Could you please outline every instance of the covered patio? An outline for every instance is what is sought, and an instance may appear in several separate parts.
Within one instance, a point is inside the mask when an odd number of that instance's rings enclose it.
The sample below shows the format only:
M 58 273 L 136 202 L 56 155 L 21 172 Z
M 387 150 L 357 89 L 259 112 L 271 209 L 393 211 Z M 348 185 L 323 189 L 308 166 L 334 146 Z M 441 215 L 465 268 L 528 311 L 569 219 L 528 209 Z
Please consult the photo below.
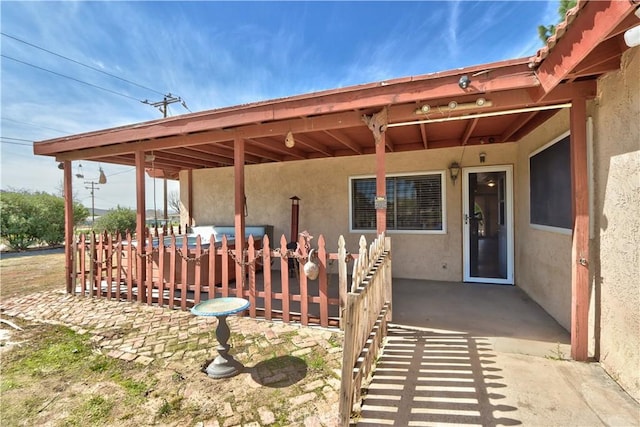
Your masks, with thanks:
M 64 167 L 65 194 L 72 195 L 72 161 L 87 160 L 135 166 L 138 216 L 136 236 L 144 236 L 145 189 L 144 174 L 181 180 L 186 225 L 196 225 L 198 219 L 194 213 L 203 211 L 205 203 L 194 196 L 195 173 L 228 168 L 233 181 L 233 220 L 237 242 L 245 242 L 245 214 L 247 206 L 245 174 L 267 165 L 301 162 L 312 168 L 320 160 L 349 158 L 356 162 L 368 154 L 376 184 L 375 203 L 376 233 L 382 233 L 387 227 L 387 192 L 385 184 L 389 156 L 404 153 L 453 153 L 479 147 L 500 151 L 500 147 L 515 145 L 558 113 L 568 110 L 571 138 L 571 197 L 573 208 L 571 231 L 571 357 L 576 360 L 588 360 L 589 309 L 589 209 L 587 149 L 587 103 L 597 97 L 598 79 L 603 75 L 620 69 L 621 59 L 627 48 L 622 41 L 624 31 L 637 24 L 633 3 L 624 1 L 579 2 L 559 31 L 536 56 L 393 80 L 207 111 L 39 142 L 34 145 L 35 154 L 55 157 Z M 67 197 L 67 290 L 71 290 L 73 232 L 71 219 L 72 199 Z M 244 277 L 239 262 L 235 277 Z M 452 161 L 446 168 L 451 170 L 461 166 Z M 245 253 L 237 252 L 237 259 L 244 259 Z

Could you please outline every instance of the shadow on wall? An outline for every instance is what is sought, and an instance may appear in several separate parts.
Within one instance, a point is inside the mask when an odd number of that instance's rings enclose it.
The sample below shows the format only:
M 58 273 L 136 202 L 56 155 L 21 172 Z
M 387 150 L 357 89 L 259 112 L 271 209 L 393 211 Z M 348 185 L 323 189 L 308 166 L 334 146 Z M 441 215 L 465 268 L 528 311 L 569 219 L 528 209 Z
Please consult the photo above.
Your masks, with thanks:
M 495 412 L 507 413 L 518 409 L 512 406 L 499 404 L 506 397 L 497 391 L 507 386 L 501 381 L 500 368 L 495 367 L 495 358 L 486 339 L 473 337 L 463 333 L 416 330 L 395 326 L 390 328 L 388 339 L 383 355 L 379 361 L 372 380 L 365 394 L 361 413 L 358 422 L 358 426 L 401 425 L 437 425 L 442 424 L 495 426 L 500 425 L 507 426 L 523 424 L 520 420 L 506 417 L 494 417 Z

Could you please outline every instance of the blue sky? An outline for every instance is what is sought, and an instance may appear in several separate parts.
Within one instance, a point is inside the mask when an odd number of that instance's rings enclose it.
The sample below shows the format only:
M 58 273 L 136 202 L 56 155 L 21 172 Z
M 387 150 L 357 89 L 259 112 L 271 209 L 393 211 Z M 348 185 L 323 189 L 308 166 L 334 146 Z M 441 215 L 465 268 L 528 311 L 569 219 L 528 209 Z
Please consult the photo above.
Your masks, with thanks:
M 417 75 L 532 55 L 542 46 L 537 34 L 537 25 L 557 22 L 557 1 L 276 2 L 0 2 L 1 35 L 1 188 L 59 192 L 63 175 L 52 158 L 33 155 L 31 141 L 156 119 L 162 114 L 140 100 L 159 101 L 166 92 L 182 97 L 192 112 L 406 76 Z M 109 181 L 95 192 L 95 207 L 135 206 L 135 174 L 133 168 L 82 161 L 85 178 L 97 180 L 99 165 L 104 169 Z M 82 66 L 22 43 L 16 38 L 133 82 L 139 87 Z M 82 180 L 74 181 L 74 194 L 88 207 L 92 199 Z M 153 207 L 153 180 L 147 179 L 147 207 Z M 19 60 L 93 85 L 85 84 L 15 61 Z M 172 104 L 169 113 L 173 116 L 188 112 L 178 104 Z M 157 207 L 162 208 L 162 183 L 156 182 Z M 177 183 L 170 183 L 170 191 L 178 190 Z

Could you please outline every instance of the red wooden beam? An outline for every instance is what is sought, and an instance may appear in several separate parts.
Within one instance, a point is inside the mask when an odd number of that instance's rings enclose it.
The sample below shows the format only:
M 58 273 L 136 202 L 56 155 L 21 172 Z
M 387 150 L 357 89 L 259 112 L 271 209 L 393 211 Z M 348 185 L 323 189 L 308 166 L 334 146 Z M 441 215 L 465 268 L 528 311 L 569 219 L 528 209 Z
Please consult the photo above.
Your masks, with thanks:
M 572 201 L 574 221 L 572 239 L 572 279 L 571 342 L 571 355 L 574 360 L 586 361 L 588 357 L 589 270 L 589 212 L 587 167 L 586 116 L 586 102 L 585 98 L 573 99 L 570 113 L 572 192 Z
M 550 51 L 549 55 L 543 61 L 535 72 L 545 92 L 549 92 L 568 76 L 600 43 L 605 40 L 628 15 L 633 12 L 635 6 L 630 1 L 611 0 L 607 1 L 590 1 L 579 12 L 564 34 Z
M 73 202 L 72 179 L 72 165 L 71 161 L 63 161 L 64 191 L 65 217 L 65 276 L 67 293 L 76 293 L 72 286 L 75 281 L 72 279 L 72 268 L 74 260 L 73 247 Z
M 137 261 L 137 275 L 138 297 L 138 301 L 141 302 L 144 286 L 146 257 L 142 256 L 145 252 L 146 207 L 145 204 L 145 154 L 142 150 L 135 153 L 136 175 L 136 227 L 137 253 L 141 256 L 136 257 Z
M 386 183 L 385 158 L 386 132 L 382 132 L 381 131 L 380 140 L 375 143 L 376 151 L 376 199 L 375 203 L 376 211 L 376 229 L 378 235 L 386 231 L 387 206 Z
M 245 142 L 243 138 L 236 137 L 234 141 L 234 175 L 235 197 L 235 217 L 234 221 L 235 229 L 235 242 L 236 260 L 243 262 L 244 260 L 243 253 L 245 245 L 245 209 L 246 205 L 245 194 L 245 187 L 244 164 Z M 236 280 L 237 297 L 242 297 L 242 291 L 244 287 L 245 276 L 241 265 L 236 261 Z

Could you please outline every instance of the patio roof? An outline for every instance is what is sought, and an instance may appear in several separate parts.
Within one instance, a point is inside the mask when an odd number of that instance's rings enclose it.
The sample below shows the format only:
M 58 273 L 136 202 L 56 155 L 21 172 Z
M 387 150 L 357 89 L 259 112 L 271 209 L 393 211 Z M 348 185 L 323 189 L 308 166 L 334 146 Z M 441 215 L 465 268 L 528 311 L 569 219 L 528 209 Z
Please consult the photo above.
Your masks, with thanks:
M 403 78 L 200 112 L 38 142 L 34 144 L 34 154 L 53 156 L 58 160 L 89 160 L 134 166 L 136 151 L 153 152 L 155 172 L 147 170 L 159 177 L 176 178 L 180 171 L 234 165 L 234 139 L 243 138 L 245 148 L 245 164 L 253 164 L 368 154 L 376 153 L 374 139 L 363 118 L 387 108 L 386 152 L 396 152 L 517 141 L 576 98 L 590 99 L 596 96 L 596 79 L 602 74 L 619 68 L 621 55 L 627 49 L 622 39 L 625 30 L 637 24 L 632 3 L 624 1 L 582 2 L 569 12 L 558 33 L 533 57 L 481 65 L 431 74 Z M 290 131 L 296 144 L 290 148 L 285 145 L 285 139 Z M 465 75 L 469 80 L 468 86 L 461 85 L 460 80 Z

